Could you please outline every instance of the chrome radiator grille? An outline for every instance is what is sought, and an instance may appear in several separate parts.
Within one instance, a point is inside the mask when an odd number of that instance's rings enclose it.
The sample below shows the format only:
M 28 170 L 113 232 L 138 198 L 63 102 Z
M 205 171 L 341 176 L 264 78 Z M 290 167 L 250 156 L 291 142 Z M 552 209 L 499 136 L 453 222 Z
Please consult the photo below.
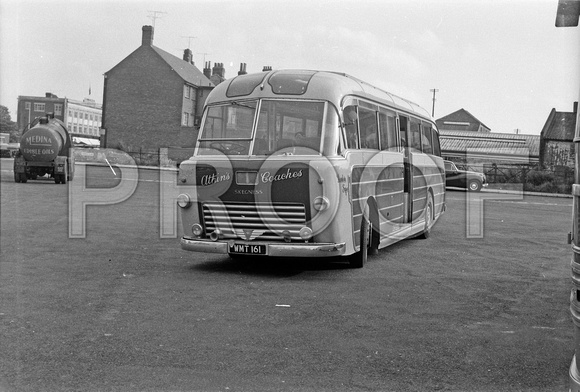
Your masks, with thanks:
M 306 212 L 303 204 L 295 203 L 283 203 L 265 204 L 228 202 L 224 203 L 210 203 L 203 203 L 203 217 L 207 236 L 216 230 L 220 230 L 222 238 L 227 239 L 260 240 L 284 240 L 283 232 L 287 231 L 292 240 L 300 240 L 299 231 L 306 223 Z

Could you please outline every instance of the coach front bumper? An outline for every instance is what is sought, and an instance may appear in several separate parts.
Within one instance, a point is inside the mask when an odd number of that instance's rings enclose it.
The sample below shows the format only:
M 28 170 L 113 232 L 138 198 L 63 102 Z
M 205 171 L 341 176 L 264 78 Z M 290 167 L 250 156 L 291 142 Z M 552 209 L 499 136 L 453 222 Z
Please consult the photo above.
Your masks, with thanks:
M 265 243 L 253 241 L 246 242 L 242 241 L 235 241 L 236 244 L 259 245 L 265 245 L 266 249 L 266 254 L 256 256 L 291 257 L 329 257 L 340 256 L 344 254 L 346 249 L 345 243 Z M 187 237 L 181 237 L 181 248 L 185 250 L 199 252 L 229 254 L 230 242 L 226 241 L 212 241 L 204 239 L 198 239 Z

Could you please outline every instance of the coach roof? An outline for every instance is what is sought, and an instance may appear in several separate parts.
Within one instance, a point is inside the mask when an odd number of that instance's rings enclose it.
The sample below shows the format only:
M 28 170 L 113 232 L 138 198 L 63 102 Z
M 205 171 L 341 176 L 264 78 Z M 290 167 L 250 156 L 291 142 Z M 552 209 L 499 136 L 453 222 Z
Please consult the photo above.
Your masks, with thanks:
M 243 99 L 251 94 L 257 98 L 262 98 L 276 96 L 291 98 L 316 99 L 326 99 L 333 102 L 338 103 L 347 95 L 356 96 L 378 102 L 385 102 L 394 107 L 424 117 L 431 118 L 429 112 L 415 103 L 383 90 L 347 74 L 328 71 L 302 70 L 276 70 L 259 73 L 241 75 L 226 81 L 215 87 L 206 100 L 206 104 L 212 104 L 233 99 Z

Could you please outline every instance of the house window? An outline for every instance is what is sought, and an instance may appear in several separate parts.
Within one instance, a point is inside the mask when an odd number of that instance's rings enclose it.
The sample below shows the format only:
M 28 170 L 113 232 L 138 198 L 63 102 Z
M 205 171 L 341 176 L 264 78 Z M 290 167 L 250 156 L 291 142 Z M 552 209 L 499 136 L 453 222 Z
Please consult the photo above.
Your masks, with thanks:
M 31 107 L 30 102 L 25 102 L 25 109 L 30 109 Z
M 182 124 L 183 126 L 187 126 L 188 125 L 189 117 L 189 113 L 185 112 L 183 113 Z
M 185 98 L 189 99 L 190 97 L 190 90 L 189 86 L 185 85 L 184 86 L 184 94 Z
M 40 112 L 44 112 L 45 110 L 45 103 L 34 103 L 34 111 Z
M 55 115 L 62 115 L 62 111 L 63 105 L 61 104 L 55 104 L 54 111 L 55 109 Z

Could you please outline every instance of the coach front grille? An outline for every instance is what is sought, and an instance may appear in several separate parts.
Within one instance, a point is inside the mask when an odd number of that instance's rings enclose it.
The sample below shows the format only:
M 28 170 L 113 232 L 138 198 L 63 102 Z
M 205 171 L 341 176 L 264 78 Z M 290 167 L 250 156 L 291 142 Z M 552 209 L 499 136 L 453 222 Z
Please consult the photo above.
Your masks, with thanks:
M 275 203 L 271 204 L 261 203 L 237 203 L 233 202 L 217 203 L 208 202 L 202 205 L 205 230 L 207 236 L 216 230 L 220 230 L 223 239 L 269 240 L 284 241 L 283 232 L 287 232 L 292 240 L 302 241 L 299 233 L 300 229 L 306 225 L 306 210 L 304 205 L 299 203 Z

